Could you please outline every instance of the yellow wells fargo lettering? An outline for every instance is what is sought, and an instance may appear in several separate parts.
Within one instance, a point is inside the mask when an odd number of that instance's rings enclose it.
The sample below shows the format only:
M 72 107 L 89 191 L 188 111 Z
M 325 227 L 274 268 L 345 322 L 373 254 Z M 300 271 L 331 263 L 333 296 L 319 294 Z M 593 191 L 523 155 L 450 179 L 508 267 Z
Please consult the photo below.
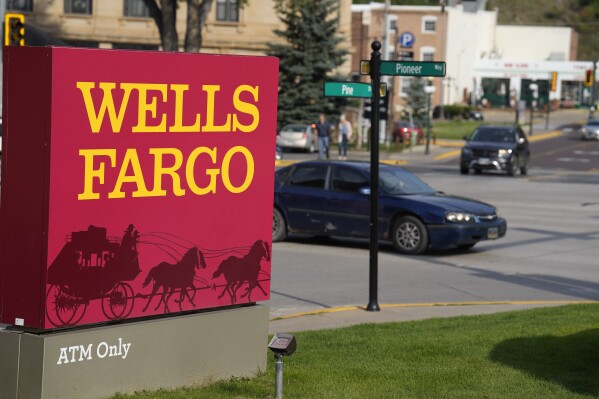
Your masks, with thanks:
M 216 194 L 219 177 L 226 190 L 232 193 L 241 193 L 248 189 L 254 177 L 254 159 L 250 151 L 241 145 L 230 148 L 220 160 L 217 148 L 199 147 L 193 149 L 185 159 L 182 150 L 175 148 L 150 148 L 144 157 L 152 156 L 153 162 L 152 172 L 143 170 L 137 149 L 79 149 L 79 155 L 83 158 L 84 170 L 83 192 L 77 195 L 79 200 L 97 200 L 101 198 L 101 191 L 111 190 L 106 197 L 110 199 L 125 198 L 128 193 L 122 190 L 125 184 L 129 185 L 130 197 L 163 197 L 170 193 L 176 196 L 183 196 L 189 191 L 195 195 Z M 193 113 L 192 124 L 184 125 L 183 118 L 191 112 L 184 107 L 185 94 L 189 91 L 189 84 L 118 83 L 106 82 L 76 82 L 81 93 L 92 133 L 100 133 L 107 114 L 111 133 L 120 133 L 127 113 L 132 92 L 137 91 L 136 124 L 130 127 L 131 133 L 161 133 L 240 132 L 247 133 L 255 131 L 260 121 L 258 105 L 259 86 L 241 85 L 235 88 L 230 104 L 235 112 L 229 113 L 220 121 L 215 121 L 215 108 L 224 101 L 218 94 L 221 90 L 219 85 L 201 85 L 205 98 L 205 113 Z M 231 180 L 230 168 L 232 158 L 237 155 L 245 159 L 245 178 L 241 184 L 235 185 Z M 207 158 L 211 167 L 205 169 L 204 173 L 209 183 L 199 184 L 195 174 L 198 169 L 197 164 L 200 157 L 205 165 Z M 171 101 L 174 114 L 170 119 L 166 113 L 159 114 L 158 100 L 166 104 Z M 97 105 L 91 94 L 94 89 L 102 91 L 102 97 Z M 115 176 L 107 171 L 107 167 L 119 171 L 116 179 L 108 181 L 107 175 Z M 120 104 L 117 109 L 114 96 L 114 90 L 120 90 Z M 171 186 L 165 187 L 165 176 L 170 177 Z M 248 96 L 254 102 L 247 102 Z
M 120 83 L 119 88 L 122 92 L 122 100 L 117 111 L 114 99 L 114 94 L 117 84 L 110 82 L 101 82 L 97 85 L 102 91 L 102 99 L 97 110 L 90 92 L 97 87 L 95 82 L 77 82 L 77 88 L 81 91 L 92 133 L 99 133 L 106 113 L 111 125 L 111 131 L 118 134 L 121 130 L 125 114 L 128 110 L 129 101 L 134 90 L 138 92 L 137 124 L 131 128 L 133 133 L 148 133 L 157 132 L 161 133 L 198 132 L 253 132 L 258 125 L 260 116 L 256 104 L 241 100 L 243 93 L 249 93 L 254 101 L 258 102 L 259 86 L 240 85 L 236 88 L 231 101 L 236 113 L 227 113 L 225 121 L 216 125 L 215 112 L 217 94 L 220 90 L 220 85 L 202 85 L 202 91 L 206 94 L 205 113 L 205 119 L 202 123 L 202 116 L 199 112 L 195 114 L 194 123 L 190 125 L 183 125 L 185 91 L 189 91 L 189 85 L 181 84 Z M 174 96 L 174 120 L 171 125 L 167 127 L 167 114 L 158 115 L 158 98 L 164 103 L 169 102 Z M 251 124 L 241 124 L 239 114 L 248 114 L 251 118 Z M 148 122 L 149 113 L 153 123 Z
M 184 196 L 186 192 L 181 177 L 184 171 L 184 178 L 187 187 L 194 195 L 216 194 L 218 176 L 227 190 L 232 193 L 240 193 L 246 190 L 251 184 L 254 174 L 254 160 L 252 154 L 246 147 L 237 146 L 228 150 L 218 165 L 217 148 L 199 147 L 194 149 L 185 161 L 185 169 L 181 171 L 184 160 L 183 154 L 179 149 L 171 148 L 150 149 L 149 152 L 154 158 L 152 174 L 152 191 L 145 182 L 149 179 L 144 175 L 136 149 L 127 149 L 121 159 L 117 155 L 117 149 L 82 149 L 78 152 L 84 159 L 85 168 L 84 187 L 84 192 L 78 195 L 78 200 L 95 200 L 100 199 L 100 194 L 97 190 L 97 185 L 106 185 L 106 167 L 119 169 L 117 180 L 109 184 L 113 189 L 108 195 L 108 199 L 125 198 L 126 194 L 123 190 L 123 184 L 130 183 L 136 188 L 131 192 L 131 197 L 156 197 L 167 196 L 167 192 L 171 192 L 176 196 Z M 246 166 L 246 173 L 243 182 L 237 186 L 231 181 L 230 168 L 232 158 L 238 154 L 244 157 Z M 207 155 L 215 168 L 206 168 L 205 173 L 209 178 L 209 183 L 201 188 L 195 177 L 196 163 L 201 155 Z M 170 176 L 172 184 L 169 191 L 165 189 L 163 183 L 163 176 Z M 164 167 L 164 156 L 174 159 L 172 166 Z

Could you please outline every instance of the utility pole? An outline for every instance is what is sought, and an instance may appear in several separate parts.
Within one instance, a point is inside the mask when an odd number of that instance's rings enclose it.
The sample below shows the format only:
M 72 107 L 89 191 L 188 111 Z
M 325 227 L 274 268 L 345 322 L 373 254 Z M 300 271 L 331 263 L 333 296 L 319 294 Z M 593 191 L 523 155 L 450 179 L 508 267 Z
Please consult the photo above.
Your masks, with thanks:
M 595 110 L 596 96 L 596 74 L 597 60 L 593 60 L 592 75 L 591 96 L 591 109 Z
M 446 45 L 447 41 L 446 22 L 444 16 L 446 15 L 445 10 L 445 0 L 440 0 L 441 10 L 441 18 L 440 18 L 442 25 L 441 33 L 442 37 L 441 50 L 441 60 L 445 61 L 446 57 Z M 441 80 L 440 89 L 440 93 L 439 99 L 441 111 L 441 116 L 444 116 L 444 89 L 443 80 Z
M 372 84 L 372 103 L 371 118 L 372 122 L 371 131 L 371 146 L 370 175 L 371 181 L 370 204 L 370 241 L 369 264 L 369 302 L 366 308 L 367 311 L 380 311 L 380 307 L 378 301 L 378 236 L 379 182 L 379 123 L 380 107 L 379 103 L 380 99 L 381 57 L 380 53 L 381 45 L 378 41 L 374 41 L 371 46 L 372 50 L 370 64 L 370 73 Z

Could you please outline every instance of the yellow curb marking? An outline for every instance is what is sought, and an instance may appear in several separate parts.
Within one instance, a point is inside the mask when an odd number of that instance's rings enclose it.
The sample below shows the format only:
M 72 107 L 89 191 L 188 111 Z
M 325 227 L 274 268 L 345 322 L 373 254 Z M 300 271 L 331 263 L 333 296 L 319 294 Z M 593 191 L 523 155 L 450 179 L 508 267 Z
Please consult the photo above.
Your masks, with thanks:
M 551 132 L 550 132 L 538 135 L 528 136 L 529 143 L 530 142 L 534 142 L 542 140 L 560 136 L 564 134 L 560 131 L 553 131 Z
M 438 146 L 443 147 L 462 147 L 464 144 L 464 142 L 460 141 L 451 141 L 437 140 L 436 143 Z
M 459 150 L 454 150 L 438 155 L 432 159 L 436 160 L 441 160 L 453 157 L 460 155 L 461 151 L 461 149 Z
M 281 167 L 290 165 L 301 161 L 297 160 L 275 160 L 275 166 L 279 166 Z
M 392 165 L 405 165 L 409 163 L 405 160 L 380 160 L 380 164 L 381 163 Z
M 544 301 L 486 301 L 464 302 L 445 302 L 423 303 L 389 304 L 384 304 L 380 305 L 380 309 L 399 308 L 429 307 L 442 306 L 465 306 L 488 305 L 558 305 L 581 304 L 594 304 L 599 302 L 590 300 L 585 301 L 567 300 L 546 300 Z M 282 320 L 299 317 L 348 311 L 355 310 L 365 310 L 366 306 L 344 306 L 297 313 L 278 317 L 271 319 L 271 321 Z

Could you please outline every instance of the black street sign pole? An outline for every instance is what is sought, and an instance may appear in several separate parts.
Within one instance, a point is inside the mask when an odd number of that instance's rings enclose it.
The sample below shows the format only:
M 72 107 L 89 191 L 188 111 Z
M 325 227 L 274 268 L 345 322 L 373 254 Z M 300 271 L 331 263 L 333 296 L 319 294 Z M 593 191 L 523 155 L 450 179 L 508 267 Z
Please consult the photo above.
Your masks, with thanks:
M 369 274 L 369 302 L 366 308 L 367 311 L 380 311 L 378 300 L 378 219 L 379 185 L 379 129 L 380 109 L 379 105 L 380 99 L 380 81 L 381 77 L 380 66 L 381 56 L 380 52 L 381 46 L 381 42 L 375 41 L 371 44 L 372 51 L 370 63 L 370 73 L 372 84 L 371 136 L 371 158 L 370 162 L 371 174 L 370 205 L 370 251 Z

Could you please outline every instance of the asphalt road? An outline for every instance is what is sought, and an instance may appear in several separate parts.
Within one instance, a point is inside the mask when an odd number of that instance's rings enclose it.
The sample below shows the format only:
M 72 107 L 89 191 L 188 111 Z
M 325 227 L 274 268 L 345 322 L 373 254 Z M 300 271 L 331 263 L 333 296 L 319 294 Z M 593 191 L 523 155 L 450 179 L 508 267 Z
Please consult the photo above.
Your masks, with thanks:
M 480 243 L 469 251 L 432 251 L 422 256 L 406 256 L 395 253 L 390 245 L 382 245 L 379 257 L 379 304 L 409 303 L 503 301 L 599 300 L 599 245 L 599 173 L 574 171 L 574 162 L 561 162 L 562 151 L 569 151 L 576 155 L 581 143 L 565 135 L 544 151 L 536 149 L 541 154 L 538 161 L 546 157 L 551 167 L 540 167 L 536 159 L 530 175 L 511 178 L 501 174 L 490 174 L 461 176 L 452 163 L 417 167 L 420 176 L 435 188 L 446 192 L 473 197 L 496 205 L 508 222 L 508 234 L 500 240 Z M 292 240 L 273 244 L 271 311 L 273 317 L 301 312 L 351 305 L 366 305 L 368 301 L 368 279 L 369 249 L 366 241 L 332 239 L 323 241 L 298 236 Z M 571 166 L 563 170 L 554 165 Z M 571 148 L 564 146 L 563 142 L 572 144 Z

